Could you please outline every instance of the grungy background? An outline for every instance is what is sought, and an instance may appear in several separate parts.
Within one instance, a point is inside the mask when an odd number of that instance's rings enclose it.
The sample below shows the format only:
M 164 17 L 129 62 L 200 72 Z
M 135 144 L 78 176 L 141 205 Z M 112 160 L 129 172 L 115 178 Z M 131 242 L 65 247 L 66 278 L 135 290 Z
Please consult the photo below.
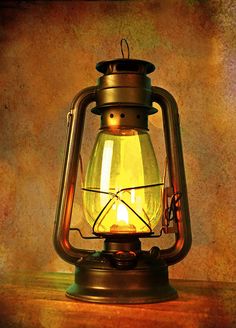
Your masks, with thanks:
M 52 234 L 66 133 L 66 115 L 69 103 L 78 90 L 95 84 L 99 74 L 94 67 L 98 61 L 120 57 L 119 41 L 125 37 L 129 42 L 132 58 L 146 59 L 154 63 L 158 68 L 151 76 L 153 85 L 164 87 L 174 95 L 179 105 L 193 236 L 193 247 L 185 260 L 171 268 L 170 277 L 175 278 L 206 280 L 234 281 L 236 277 L 235 268 L 236 239 L 235 202 L 235 151 L 236 147 L 235 132 L 236 123 L 235 116 L 235 17 L 236 9 L 234 1 L 208 0 L 151 0 L 147 1 L 0 1 L 1 28 L 0 65 L 1 82 L 0 119 L 0 253 L 0 271 L 72 271 L 73 267 L 59 258 L 52 247 Z M 162 167 L 163 147 L 160 113 L 150 118 L 150 127 Z M 99 125 L 99 118 L 88 115 L 83 153 L 86 161 L 90 153 L 95 131 Z M 76 223 L 86 230 L 80 202 L 75 207 Z M 79 241 L 80 247 L 103 247 L 92 242 Z

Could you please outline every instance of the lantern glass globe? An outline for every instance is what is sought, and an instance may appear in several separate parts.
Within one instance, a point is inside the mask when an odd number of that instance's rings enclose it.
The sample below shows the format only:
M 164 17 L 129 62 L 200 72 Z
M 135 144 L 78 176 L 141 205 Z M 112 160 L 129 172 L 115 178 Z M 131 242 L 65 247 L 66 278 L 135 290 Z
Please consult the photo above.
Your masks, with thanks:
M 163 182 L 160 177 L 158 166 L 152 143 L 148 131 L 139 129 L 118 128 L 114 128 L 104 129 L 99 132 L 87 167 L 83 188 L 83 203 L 85 216 L 90 225 L 94 227 L 94 232 L 101 235 L 110 234 L 135 234 L 150 233 L 152 229 L 156 226 L 161 217 L 162 211 L 162 204 Z

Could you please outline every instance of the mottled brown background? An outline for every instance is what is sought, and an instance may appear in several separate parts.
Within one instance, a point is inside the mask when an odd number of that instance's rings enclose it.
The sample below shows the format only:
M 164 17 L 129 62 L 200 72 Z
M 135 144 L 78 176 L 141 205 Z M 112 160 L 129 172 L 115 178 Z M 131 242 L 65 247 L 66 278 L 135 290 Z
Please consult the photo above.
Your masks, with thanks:
M 95 71 L 95 65 L 98 61 L 120 57 L 119 42 L 124 36 L 129 41 L 131 57 L 145 59 L 155 63 L 158 68 L 151 76 L 153 85 L 164 87 L 174 95 L 179 105 L 191 215 L 193 242 L 191 251 L 185 260 L 171 269 L 171 278 L 235 281 L 235 231 L 235 145 L 235 62 L 235 5 L 233 1 L 152 0 L 146 1 L 76 1 L 46 2 L 40 1 L 18 2 L 0 1 L 1 19 L 1 42 L 0 53 L 1 67 L 0 136 L 1 140 L 0 161 L 1 182 L 0 187 L 0 267 L 2 271 L 72 271 L 73 267 L 58 258 L 52 246 L 52 231 L 66 135 L 66 116 L 68 105 L 77 91 L 87 86 L 94 85 L 99 74 Z M 151 118 L 150 122 L 159 158 L 163 158 L 163 146 L 161 140 L 160 114 Z M 98 121 L 89 114 L 83 151 L 86 162 Z M 77 220 L 84 229 L 83 216 L 80 204 L 75 207 Z M 87 242 L 81 241 L 80 247 L 95 247 Z

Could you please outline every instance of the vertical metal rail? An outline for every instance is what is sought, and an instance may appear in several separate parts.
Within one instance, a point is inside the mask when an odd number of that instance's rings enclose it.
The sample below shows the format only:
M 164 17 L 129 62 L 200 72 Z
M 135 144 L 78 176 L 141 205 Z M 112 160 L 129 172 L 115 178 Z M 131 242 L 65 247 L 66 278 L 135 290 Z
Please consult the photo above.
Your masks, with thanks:
M 191 232 L 189 211 L 184 166 L 179 120 L 178 109 L 176 102 L 172 95 L 167 91 L 159 87 L 152 87 L 153 97 L 153 101 L 157 103 L 161 106 L 162 111 L 164 132 L 169 174 L 169 179 L 171 186 L 173 189 L 173 194 L 178 193 L 182 193 L 177 203 L 176 218 L 178 231 L 175 235 L 175 242 L 173 246 L 167 249 L 161 250 L 161 257 L 166 260 L 167 264 L 170 265 L 174 264 L 182 260 L 187 254 L 191 246 Z
M 68 134 L 65 155 L 64 163 L 59 194 L 54 230 L 54 247 L 61 258 L 70 263 L 76 263 L 77 261 L 90 253 L 95 252 L 92 250 L 79 249 L 72 246 L 69 241 L 69 235 L 73 203 L 75 190 L 78 166 L 83 133 L 86 110 L 88 104 L 96 100 L 96 87 L 90 87 L 85 89 L 84 89 L 76 95 L 71 104 L 70 111 L 68 115 Z

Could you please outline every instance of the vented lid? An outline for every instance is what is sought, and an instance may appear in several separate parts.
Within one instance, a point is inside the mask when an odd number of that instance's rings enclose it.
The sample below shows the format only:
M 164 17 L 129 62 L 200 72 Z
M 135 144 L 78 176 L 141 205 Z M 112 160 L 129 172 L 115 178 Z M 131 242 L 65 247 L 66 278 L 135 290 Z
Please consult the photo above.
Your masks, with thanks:
M 155 70 L 155 66 L 150 62 L 142 60 L 134 59 L 115 59 L 108 61 L 104 61 L 97 63 L 96 68 L 98 71 L 104 74 L 128 73 L 141 74 L 148 74 L 154 71 Z

